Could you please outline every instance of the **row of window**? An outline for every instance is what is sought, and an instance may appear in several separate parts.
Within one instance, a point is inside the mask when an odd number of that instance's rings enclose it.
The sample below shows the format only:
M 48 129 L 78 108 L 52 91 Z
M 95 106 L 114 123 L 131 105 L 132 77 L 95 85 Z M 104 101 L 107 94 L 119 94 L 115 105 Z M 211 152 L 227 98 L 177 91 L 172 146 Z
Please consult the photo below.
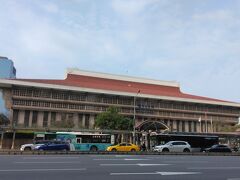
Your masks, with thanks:
M 13 100 L 13 105 L 18 106 L 29 106 L 49 108 L 58 109 L 65 109 L 80 110 L 93 111 L 102 112 L 106 111 L 108 107 L 90 105 L 76 104 L 57 103 L 53 103 L 40 101 L 17 100 Z M 197 119 L 201 117 L 203 119 L 221 120 L 226 121 L 224 120 L 233 121 L 238 120 L 234 117 L 221 116 L 209 115 L 205 116 L 205 115 L 196 114 L 192 113 L 174 112 L 165 111 L 140 109 L 136 109 L 136 113 L 138 114 L 151 115 L 159 116 L 172 117 L 191 118 L 197 118 Z M 122 113 L 129 114 L 133 114 L 135 109 L 131 108 L 132 109 L 126 108 L 119 108 L 119 112 Z
M 13 95 L 17 96 L 34 97 L 38 97 L 55 99 L 66 100 L 81 101 L 94 102 L 110 104 L 134 105 L 134 98 L 132 97 L 115 96 L 107 95 L 102 95 L 86 93 L 78 93 L 58 91 L 45 90 L 35 89 L 26 89 L 22 88 L 20 89 L 13 89 Z M 228 113 L 239 114 L 239 110 L 237 109 L 231 108 L 227 108 L 223 106 L 206 106 L 197 104 L 183 103 L 176 103 L 158 100 L 152 100 L 146 99 L 136 98 L 136 102 L 137 108 L 146 110 L 147 111 L 150 109 L 162 108 L 167 109 L 192 110 L 191 111 L 213 112 Z

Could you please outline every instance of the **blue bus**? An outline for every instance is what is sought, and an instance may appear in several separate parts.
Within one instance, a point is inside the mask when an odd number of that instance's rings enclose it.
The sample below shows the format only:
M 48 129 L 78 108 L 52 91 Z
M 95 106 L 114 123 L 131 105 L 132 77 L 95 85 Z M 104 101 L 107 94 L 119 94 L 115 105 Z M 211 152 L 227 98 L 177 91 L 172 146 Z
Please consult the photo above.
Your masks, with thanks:
M 57 140 L 66 141 L 70 143 L 70 150 L 73 151 L 105 151 L 107 147 L 113 144 L 114 144 L 114 135 L 106 134 L 87 133 L 81 132 L 56 132 L 56 136 Z

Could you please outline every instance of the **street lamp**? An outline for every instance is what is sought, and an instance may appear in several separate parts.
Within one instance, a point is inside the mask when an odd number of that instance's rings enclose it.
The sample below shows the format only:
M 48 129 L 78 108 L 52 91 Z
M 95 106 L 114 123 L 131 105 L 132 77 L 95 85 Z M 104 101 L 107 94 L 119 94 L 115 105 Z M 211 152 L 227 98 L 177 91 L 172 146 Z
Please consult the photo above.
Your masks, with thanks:
M 136 144 L 136 131 L 135 127 L 136 121 L 136 100 L 137 96 L 140 92 L 140 90 L 138 90 L 138 91 L 134 97 L 134 105 L 133 120 L 133 144 Z

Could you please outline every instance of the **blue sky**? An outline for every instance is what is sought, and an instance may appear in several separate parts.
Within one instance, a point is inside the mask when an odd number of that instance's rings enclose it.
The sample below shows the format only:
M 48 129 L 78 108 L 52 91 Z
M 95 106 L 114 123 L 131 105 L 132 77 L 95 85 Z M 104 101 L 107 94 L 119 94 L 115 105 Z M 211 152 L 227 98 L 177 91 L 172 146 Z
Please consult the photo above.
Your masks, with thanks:
M 187 93 L 232 101 L 240 102 L 240 85 L 239 81 L 240 73 L 240 1 L 236 0 L 136 0 L 23 0 L 0 0 L 1 7 L 0 14 L 0 55 L 14 60 L 17 71 L 17 76 L 21 78 L 64 78 L 66 68 L 72 67 L 86 70 L 164 80 L 176 81 L 180 83 L 182 91 Z

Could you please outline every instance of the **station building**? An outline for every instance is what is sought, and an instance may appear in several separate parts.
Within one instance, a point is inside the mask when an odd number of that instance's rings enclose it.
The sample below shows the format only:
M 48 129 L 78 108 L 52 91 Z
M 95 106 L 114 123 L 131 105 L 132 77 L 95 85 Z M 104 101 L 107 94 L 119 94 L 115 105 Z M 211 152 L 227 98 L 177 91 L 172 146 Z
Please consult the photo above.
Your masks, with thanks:
M 135 127 L 137 131 L 157 131 L 207 133 L 219 132 L 223 126 L 227 125 L 232 126 L 238 123 L 240 112 L 240 104 L 232 102 L 205 97 L 188 94 L 181 92 L 180 85 L 176 82 L 163 81 L 143 78 L 92 72 L 75 69 L 67 69 L 66 78 L 58 80 L 54 79 L 0 79 L 0 89 L 2 93 L 2 101 L 7 109 L 10 122 L 10 127 L 22 129 L 35 128 L 44 130 L 54 128 L 69 128 L 80 131 L 84 129 L 94 130 L 95 119 L 98 114 L 106 111 L 108 107 L 113 106 L 117 107 L 122 115 L 131 118 L 135 118 Z

